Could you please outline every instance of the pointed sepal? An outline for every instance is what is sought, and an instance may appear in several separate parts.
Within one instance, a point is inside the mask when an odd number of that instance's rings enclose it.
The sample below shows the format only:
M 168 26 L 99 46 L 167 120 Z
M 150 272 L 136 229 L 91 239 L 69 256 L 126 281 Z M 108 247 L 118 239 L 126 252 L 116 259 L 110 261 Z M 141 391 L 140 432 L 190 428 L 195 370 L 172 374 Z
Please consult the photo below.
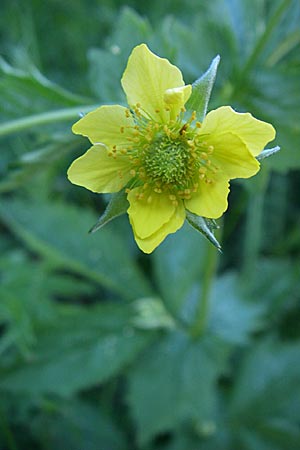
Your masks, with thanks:
M 205 218 L 194 214 L 187 210 L 186 211 L 186 218 L 189 224 L 195 229 L 203 234 L 221 253 L 221 246 L 214 234 L 214 230 L 218 228 L 218 226 L 214 220 L 212 219 Z
M 279 151 L 280 151 L 280 147 L 278 146 L 275 147 L 270 149 L 266 149 L 264 150 L 258 155 L 256 157 L 257 160 L 260 161 L 273 155 Z
M 196 116 L 198 121 L 202 122 L 207 112 L 207 108 L 211 93 L 215 80 L 217 72 L 218 65 L 220 61 L 220 57 L 218 54 L 212 61 L 210 66 L 206 72 L 198 79 L 192 84 L 192 93 L 186 105 L 186 109 L 190 111 L 196 111 Z
M 103 214 L 99 218 L 97 222 L 91 229 L 89 232 L 93 233 L 101 228 L 109 222 L 115 218 L 127 212 L 129 205 L 127 198 L 127 195 L 124 190 L 120 191 L 120 192 L 112 194 L 111 198 Z

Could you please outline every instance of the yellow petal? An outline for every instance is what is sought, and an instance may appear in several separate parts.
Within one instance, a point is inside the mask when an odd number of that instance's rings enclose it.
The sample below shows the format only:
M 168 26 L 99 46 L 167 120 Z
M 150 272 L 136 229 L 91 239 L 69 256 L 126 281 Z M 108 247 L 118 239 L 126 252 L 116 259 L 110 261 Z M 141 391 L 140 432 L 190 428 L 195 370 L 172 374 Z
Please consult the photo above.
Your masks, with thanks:
M 222 134 L 211 135 L 205 138 L 208 144 L 212 145 L 214 148 L 212 156 L 210 157 L 211 161 L 215 164 L 228 179 L 239 178 L 248 178 L 254 175 L 259 171 L 260 165 L 253 155 L 251 154 L 246 145 L 238 136 L 232 133 L 224 133 Z
M 136 234 L 133 223 L 132 225 L 133 227 L 134 237 L 136 242 L 140 249 L 145 253 L 149 254 L 165 239 L 168 234 L 175 233 L 178 229 L 182 227 L 185 219 L 185 210 L 183 206 L 182 202 L 181 202 L 167 223 L 166 223 L 154 233 L 145 239 L 142 239 Z
M 154 233 L 170 220 L 176 209 L 174 205 L 167 195 L 162 194 L 158 194 L 154 192 L 145 192 L 140 188 L 135 188 L 130 191 L 127 198 L 130 204 L 128 211 L 131 223 L 132 223 L 136 234 L 142 239 L 148 237 Z M 140 194 L 144 194 L 143 198 L 139 198 Z
M 208 218 L 219 218 L 226 210 L 228 206 L 227 199 L 229 192 L 229 182 L 225 179 L 219 179 L 211 183 L 207 183 L 203 181 L 199 183 L 199 187 L 197 192 L 193 194 L 192 198 L 188 200 L 185 200 L 185 205 L 188 210 L 200 216 Z
M 109 105 L 107 106 L 103 106 L 89 113 L 73 125 L 72 130 L 75 134 L 79 134 L 85 136 L 87 136 L 92 143 L 102 143 L 107 146 L 120 145 L 128 143 L 126 138 L 132 136 L 134 123 L 132 117 L 127 117 L 126 114 L 127 108 L 117 105 Z
M 76 185 L 82 186 L 94 192 L 108 193 L 117 192 L 123 188 L 132 177 L 129 173 L 131 167 L 127 158 L 122 156 L 118 156 L 115 158 L 108 156 L 106 147 L 100 144 L 96 144 L 89 149 L 85 154 L 75 160 L 68 169 L 68 177 L 71 182 Z
M 229 106 L 224 106 L 214 110 L 210 111 L 205 118 L 201 129 L 201 133 L 218 134 L 229 132 L 233 133 L 240 137 L 254 156 L 258 155 L 264 148 L 266 144 L 274 139 L 276 132 L 272 125 L 254 118 L 250 113 L 237 113 Z
M 140 104 L 142 109 L 153 119 L 158 121 L 165 122 L 169 117 L 165 109 L 166 105 L 164 96 L 166 91 L 170 89 L 183 87 L 184 83 L 181 72 L 178 68 L 170 63 L 167 59 L 161 58 L 151 52 L 144 43 L 134 48 L 128 60 L 128 63 L 121 81 L 122 85 L 127 97 L 129 106 Z M 183 96 L 183 102 L 188 94 L 188 89 Z

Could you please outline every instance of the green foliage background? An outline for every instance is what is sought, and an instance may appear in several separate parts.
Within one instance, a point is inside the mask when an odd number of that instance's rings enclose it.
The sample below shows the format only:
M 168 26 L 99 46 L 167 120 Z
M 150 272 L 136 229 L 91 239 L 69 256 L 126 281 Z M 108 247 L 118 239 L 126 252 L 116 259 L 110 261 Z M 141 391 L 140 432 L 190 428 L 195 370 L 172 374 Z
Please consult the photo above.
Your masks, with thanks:
M 175 0 L 163 1 L 59 0 L 2 0 L 0 20 L 0 135 L 1 143 L 0 166 L 0 450 L 300 450 L 300 263 L 299 259 L 300 241 L 300 5 L 299 0 Z M 229 209 L 221 222 L 222 255 L 188 225 L 165 241 L 150 257 L 138 252 L 125 215 L 91 236 L 87 233 L 105 207 L 107 198 L 72 185 L 66 179 L 66 170 L 71 161 L 89 147 L 87 140 L 72 135 L 70 128 L 80 113 L 103 103 L 125 102 L 119 81 L 131 49 L 142 41 L 180 67 L 186 82 L 192 82 L 206 70 L 216 53 L 222 57 L 209 108 L 228 104 L 272 123 L 278 131 L 276 143 L 282 147 L 281 152 L 266 160 L 259 175 L 250 180 L 232 183 Z M 203 309 L 201 334 L 195 337 L 193 330 L 196 311 L 204 297 L 210 300 L 208 311 Z

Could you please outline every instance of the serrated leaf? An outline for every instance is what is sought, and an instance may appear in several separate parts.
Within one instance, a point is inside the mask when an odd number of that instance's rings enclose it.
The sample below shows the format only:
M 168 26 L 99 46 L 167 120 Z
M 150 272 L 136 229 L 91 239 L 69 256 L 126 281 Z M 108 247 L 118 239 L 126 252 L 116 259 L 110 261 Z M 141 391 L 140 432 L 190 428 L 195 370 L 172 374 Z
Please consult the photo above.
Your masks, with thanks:
M 196 111 L 196 115 L 198 120 L 202 122 L 206 114 L 208 104 L 216 76 L 218 66 L 220 59 L 219 55 L 213 59 L 210 66 L 206 72 L 197 80 L 193 83 L 192 88 L 192 93 L 190 98 L 186 105 L 186 109 L 192 111 Z
M 166 336 L 157 344 L 146 352 L 131 371 L 129 377 L 129 402 L 133 416 L 137 424 L 139 441 L 143 444 L 151 439 L 158 433 L 174 430 L 186 421 L 197 423 L 200 427 L 202 423 L 214 420 L 216 394 L 215 390 L 217 378 L 224 368 L 224 364 L 227 357 L 227 348 L 220 341 L 212 339 L 192 340 L 186 335 L 180 332 L 176 332 Z
M 221 250 L 221 246 L 216 238 L 213 233 L 213 229 L 214 231 L 218 227 L 215 222 L 214 220 L 205 218 L 192 213 L 191 212 L 187 210 L 186 213 L 186 218 L 189 224 L 195 229 L 203 234 L 220 252 Z
M 103 382 L 122 371 L 125 366 L 134 360 L 139 353 L 153 340 L 154 334 L 149 332 L 145 333 L 135 330 L 130 324 L 129 319 L 131 312 L 128 306 L 111 305 L 107 307 L 98 306 L 85 311 L 81 308 L 74 308 L 61 314 L 52 325 L 42 330 L 37 337 L 37 343 L 31 354 L 31 358 L 26 361 L 20 361 L 5 369 L 0 376 L 0 388 L 12 392 L 32 394 L 51 393 L 65 396 L 69 396 L 81 389 L 88 388 Z
M 126 213 L 129 206 L 128 199 L 127 201 L 127 196 L 124 190 L 120 191 L 120 192 L 112 194 L 111 198 L 104 212 L 100 217 L 95 225 L 91 228 L 90 232 L 92 233 L 98 230 L 115 218 L 121 215 Z
M 29 72 L 13 68 L 2 58 L 0 58 L 0 92 L 1 98 L 0 113 L 0 117 L 3 116 L 6 121 L 8 117 L 18 117 L 61 107 L 84 105 L 90 103 L 89 99 L 71 93 L 45 78 L 35 67 Z
M 28 247 L 65 270 L 71 270 L 88 278 L 123 297 L 132 299 L 152 295 L 152 291 L 147 281 L 138 268 L 126 244 L 126 236 L 113 231 L 111 227 L 104 228 L 101 233 L 87 234 L 90 226 L 95 220 L 94 215 L 89 210 L 58 202 L 54 203 L 50 202 L 42 203 L 17 200 L 8 202 L 2 200 L 0 207 L 0 218 L 25 242 Z

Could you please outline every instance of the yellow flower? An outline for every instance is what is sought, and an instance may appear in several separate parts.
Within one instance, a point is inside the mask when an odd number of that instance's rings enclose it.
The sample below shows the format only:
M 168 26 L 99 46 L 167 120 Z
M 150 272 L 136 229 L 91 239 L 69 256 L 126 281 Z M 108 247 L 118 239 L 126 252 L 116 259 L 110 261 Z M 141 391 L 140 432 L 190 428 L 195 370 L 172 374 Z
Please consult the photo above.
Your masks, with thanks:
M 186 112 L 184 107 L 192 92 L 192 85 L 185 85 L 180 70 L 168 61 L 153 54 L 144 43 L 133 49 L 121 81 L 130 108 L 117 105 L 102 106 L 79 120 L 73 127 L 73 132 L 88 137 L 93 145 L 87 152 L 72 163 L 68 171 L 69 180 L 94 192 L 113 193 L 125 188 L 130 206 L 128 210 L 129 217 L 137 244 L 146 253 L 151 253 L 165 238 L 168 234 L 173 233 L 183 225 L 187 210 L 205 218 L 219 218 L 226 209 L 230 179 L 252 177 L 259 169 L 259 164 L 255 157 L 275 135 L 275 130 L 270 124 L 257 120 L 248 113 L 237 113 L 228 106 L 221 107 L 208 113 L 202 124 L 197 122 L 195 112 Z

